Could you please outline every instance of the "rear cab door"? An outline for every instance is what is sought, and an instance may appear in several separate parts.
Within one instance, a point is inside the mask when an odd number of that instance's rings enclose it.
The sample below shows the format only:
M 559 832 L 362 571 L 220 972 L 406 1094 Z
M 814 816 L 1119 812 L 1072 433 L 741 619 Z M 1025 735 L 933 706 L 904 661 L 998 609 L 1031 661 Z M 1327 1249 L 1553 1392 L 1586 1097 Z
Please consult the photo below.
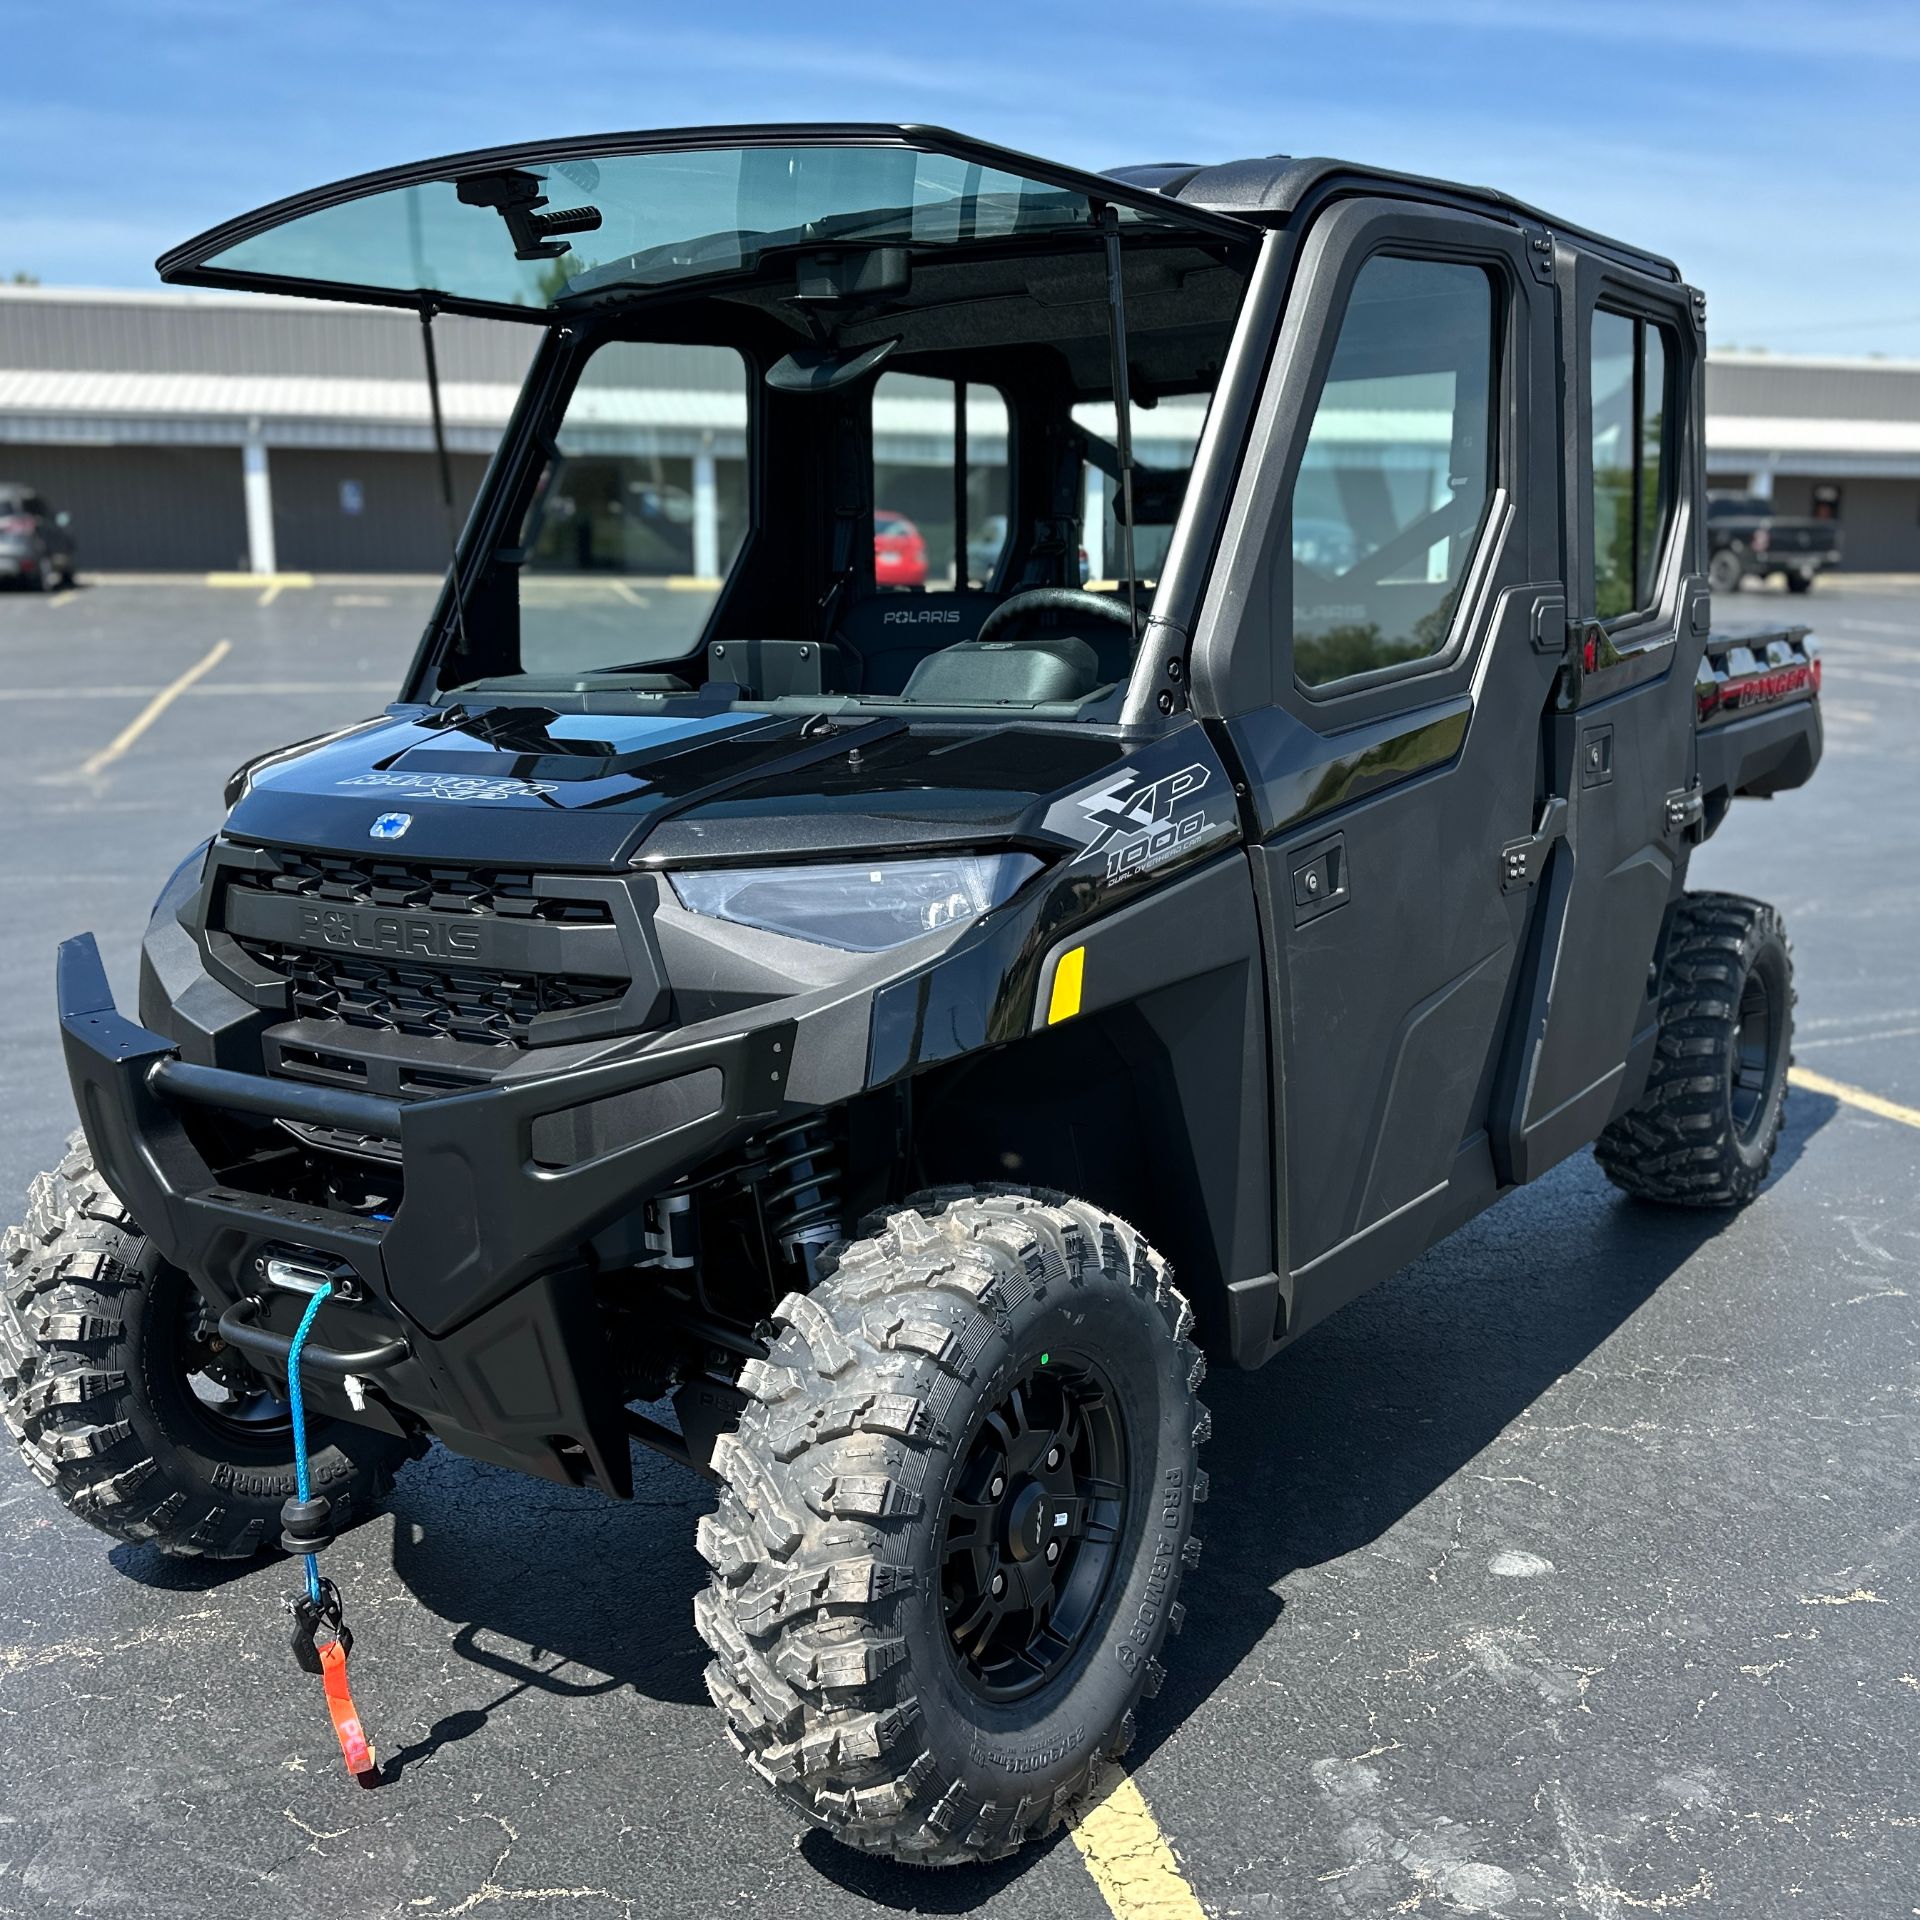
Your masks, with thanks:
M 1676 279 L 1655 278 L 1587 247 L 1556 246 L 1566 397 L 1565 473 L 1567 576 L 1571 614 L 1568 671 L 1548 733 L 1548 790 L 1563 807 L 1564 836 L 1542 877 L 1541 921 L 1494 1143 L 1503 1179 L 1527 1181 L 1587 1143 L 1642 1090 L 1657 1031 L 1657 951 L 1669 907 L 1684 883 L 1696 745 L 1694 683 L 1710 624 L 1703 497 L 1704 342 L 1697 298 Z

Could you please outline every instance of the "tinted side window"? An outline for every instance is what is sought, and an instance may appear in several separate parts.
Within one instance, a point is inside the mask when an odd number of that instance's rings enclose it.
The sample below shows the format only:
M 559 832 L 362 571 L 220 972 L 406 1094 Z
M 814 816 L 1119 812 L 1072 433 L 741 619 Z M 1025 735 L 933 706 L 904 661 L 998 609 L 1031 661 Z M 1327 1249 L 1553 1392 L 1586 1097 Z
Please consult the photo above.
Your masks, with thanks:
M 1290 502 L 1294 675 L 1309 689 L 1434 653 L 1444 645 L 1461 584 L 1493 491 L 1492 404 L 1496 378 L 1493 281 L 1476 266 L 1384 256 L 1369 260 L 1356 278 Z
M 1590 334 L 1594 587 L 1595 613 L 1605 621 L 1652 608 L 1655 596 L 1655 575 L 1672 510 L 1673 423 L 1668 397 L 1670 355 L 1660 326 L 1600 308 L 1593 314 Z

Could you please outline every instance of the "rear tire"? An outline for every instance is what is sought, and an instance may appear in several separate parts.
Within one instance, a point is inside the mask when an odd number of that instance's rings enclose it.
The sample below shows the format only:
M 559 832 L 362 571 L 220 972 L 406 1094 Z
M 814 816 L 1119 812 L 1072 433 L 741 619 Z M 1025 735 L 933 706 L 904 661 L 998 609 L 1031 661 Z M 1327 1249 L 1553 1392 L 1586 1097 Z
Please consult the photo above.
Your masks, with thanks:
M 0 1415 L 36 1476 L 74 1513 L 113 1537 L 176 1555 L 242 1559 L 278 1541 L 281 1502 L 295 1490 L 291 1428 L 272 1396 L 236 1362 L 201 1339 L 202 1302 L 187 1276 L 164 1262 L 99 1175 L 82 1135 L 76 1134 L 60 1167 L 32 1182 L 25 1225 L 8 1230 L 0 1249 Z M 329 1497 L 336 1531 L 369 1516 L 407 1452 L 406 1443 L 375 1431 L 310 1418 L 310 1465 L 313 1488 Z
M 1791 594 L 1807 594 L 1812 590 L 1816 577 L 1815 573 L 1789 571 L 1785 577 L 1787 589 Z
M 846 1844 L 928 1867 L 996 1859 L 1056 1827 L 1091 1799 L 1101 1762 L 1127 1747 L 1137 1701 L 1160 1686 L 1157 1650 L 1181 1618 L 1176 1589 L 1198 1554 L 1190 1523 L 1206 1484 L 1194 1461 L 1210 1422 L 1194 1396 L 1205 1364 L 1187 1337 L 1193 1319 L 1161 1259 L 1127 1224 L 1080 1201 L 1007 1189 L 929 1193 L 867 1225 L 809 1296 L 788 1296 L 774 1316 L 783 1329 L 766 1362 L 749 1361 L 741 1381 L 754 1403 L 713 1456 L 724 1490 L 698 1537 L 714 1578 L 695 1606 L 696 1627 L 715 1655 L 706 1679 L 738 1749 L 783 1798 Z
M 1739 1207 L 1753 1198 L 1768 1174 L 1783 1124 L 1791 1048 L 1794 996 L 1791 951 L 1779 914 L 1768 904 L 1730 895 L 1707 893 L 1686 896 L 1675 912 L 1662 975 L 1658 1038 L 1653 1066 L 1640 1103 L 1609 1126 L 1595 1145 L 1596 1159 L 1611 1182 L 1639 1198 L 1692 1207 Z

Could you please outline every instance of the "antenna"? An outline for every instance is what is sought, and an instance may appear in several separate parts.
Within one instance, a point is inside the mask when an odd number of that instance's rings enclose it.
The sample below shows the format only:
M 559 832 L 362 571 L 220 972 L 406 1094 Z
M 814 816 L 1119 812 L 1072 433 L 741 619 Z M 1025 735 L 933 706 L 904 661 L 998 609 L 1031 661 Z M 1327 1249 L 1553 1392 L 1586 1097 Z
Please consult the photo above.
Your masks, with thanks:
M 1115 446 L 1119 460 L 1121 548 L 1130 624 L 1135 640 L 1139 638 L 1137 569 L 1135 560 L 1133 463 L 1131 433 L 1131 403 L 1118 212 L 1110 202 L 1096 207 L 1104 240 L 1107 272 L 1109 332 L 1113 398 L 1116 411 Z

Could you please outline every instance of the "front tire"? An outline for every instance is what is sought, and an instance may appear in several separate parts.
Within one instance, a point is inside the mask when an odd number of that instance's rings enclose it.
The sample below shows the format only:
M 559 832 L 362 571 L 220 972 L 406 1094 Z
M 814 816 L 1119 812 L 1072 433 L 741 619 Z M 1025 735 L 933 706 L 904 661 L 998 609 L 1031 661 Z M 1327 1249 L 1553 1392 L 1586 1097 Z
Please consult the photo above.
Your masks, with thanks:
M 76 1134 L 60 1167 L 32 1182 L 25 1225 L 8 1230 L 0 1249 L 0 1415 L 36 1476 L 74 1513 L 113 1537 L 179 1555 L 240 1560 L 278 1540 L 281 1502 L 294 1491 L 293 1448 L 287 1409 L 237 1359 L 208 1339 L 200 1299 L 188 1277 L 164 1262 L 96 1171 L 83 1136 Z M 374 1431 L 309 1420 L 312 1486 L 330 1499 L 336 1530 L 368 1517 L 406 1453 L 406 1443 Z
M 1729 549 L 1723 549 L 1711 557 L 1708 570 L 1710 590 L 1716 593 L 1730 594 L 1740 590 L 1744 570 L 1739 557 Z
M 714 1454 L 724 1491 L 698 1536 L 714 1578 L 696 1604 L 696 1626 L 714 1654 L 707 1683 L 749 1765 L 804 1814 L 847 1844 L 925 1866 L 992 1860 L 1051 1830 L 1090 1799 L 1100 1763 L 1128 1745 L 1136 1702 L 1160 1686 L 1159 1646 L 1181 1618 L 1176 1589 L 1199 1552 L 1190 1525 L 1207 1483 L 1195 1460 L 1210 1424 L 1195 1395 L 1205 1364 L 1188 1338 L 1193 1318 L 1162 1260 L 1126 1223 L 1074 1199 L 1001 1189 L 922 1194 L 840 1251 L 815 1292 L 783 1301 L 770 1358 L 748 1363 L 741 1381 L 754 1403 Z
M 1783 1124 L 1791 1049 L 1794 996 L 1791 951 L 1779 914 L 1763 902 L 1718 893 L 1688 895 L 1676 910 L 1663 967 L 1656 1055 L 1641 1102 L 1609 1126 L 1594 1148 L 1599 1165 L 1614 1184 L 1642 1199 L 1695 1207 L 1740 1207 L 1752 1199 L 1767 1176 Z
M 1802 571 L 1789 571 L 1785 577 L 1787 590 L 1792 594 L 1806 594 L 1812 591 L 1817 576 L 1814 572 Z

